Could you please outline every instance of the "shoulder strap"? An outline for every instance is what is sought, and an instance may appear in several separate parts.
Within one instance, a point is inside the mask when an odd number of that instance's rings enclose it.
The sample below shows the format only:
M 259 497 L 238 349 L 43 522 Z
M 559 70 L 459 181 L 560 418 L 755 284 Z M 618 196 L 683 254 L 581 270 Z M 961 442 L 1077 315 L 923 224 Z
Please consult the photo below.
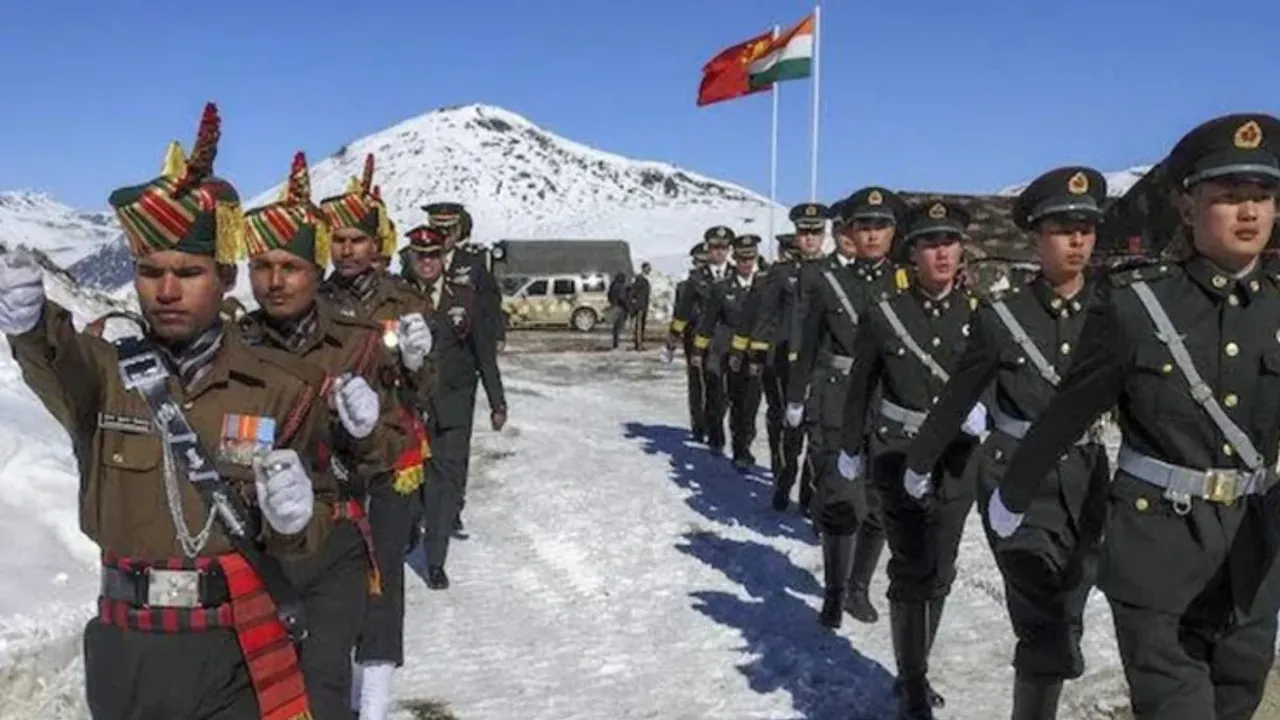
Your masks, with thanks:
M 996 300 L 990 304 L 1014 340 L 1027 355 L 1042 377 L 1051 385 L 1057 386 L 1061 380 L 1060 376 L 1023 327 L 1016 318 L 1003 300 Z
M 944 382 L 949 382 L 949 375 L 913 338 L 895 311 L 887 300 L 882 300 L 877 304 L 890 324 L 895 334 L 919 361 L 927 367 L 930 372 Z
M 1163 307 L 1145 281 L 1138 280 L 1130 285 L 1155 326 L 1157 338 L 1169 349 L 1175 363 L 1189 384 L 1192 398 L 1201 406 L 1250 470 L 1259 470 L 1265 461 L 1248 436 L 1225 412 L 1214 396 L 1213 389 L 1201 378 L 1183 341 Z
M 856 327 L 859 321 L 859 315 L 855 310 L 846 291 L 836 278 L 830 269 L 826 269 L 821 273 L 834 292 L 853 325 Z

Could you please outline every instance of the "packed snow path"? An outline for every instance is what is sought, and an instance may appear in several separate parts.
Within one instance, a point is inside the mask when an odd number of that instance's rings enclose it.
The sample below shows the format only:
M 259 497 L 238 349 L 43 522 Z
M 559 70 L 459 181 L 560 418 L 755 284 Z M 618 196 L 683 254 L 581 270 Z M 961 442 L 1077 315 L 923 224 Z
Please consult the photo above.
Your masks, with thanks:
M 480 406 L 465 520 L 471 539 L 453 542 L 449 566 L 452 588 L 434 593 L 412 574 L 408 583 L 408 666 L 397 676 L 396 695 L 406 706 L 396 718 L 437 717 L 409 707 L 444 703 L 459 720 L 650 718 L 665 720 L 762 719 L 854 720 L 892 717 L 892 652 L 886 617 L 872 627 L 851 621 L 837 634 L 822 630 L 815 619 L 821 596 L 820 552 L 808 525 L 796 514 L 779 515 L 768 507 L 771 489 L 763 470 L 746 477 L 685 438 L 683 367 L 661 365 L 654 355 L 614 354 L 508 355 L 502 359 L 512 420 L 503 434 L 488 432 L 485 407 Z M 999 580 L 973 514 L 962 551 L 960 573 L 934 653 L 932 680 L 949 701 L 942 720 L 1008 718 L 1012 647 Z M 1110 718 L 1122 692 L 1106 604 L 1094 593 L 1085 641 L 1089 672 L 1065 692 L 1063 718 Z M 882 564 L 872 596 L 884 614 Z

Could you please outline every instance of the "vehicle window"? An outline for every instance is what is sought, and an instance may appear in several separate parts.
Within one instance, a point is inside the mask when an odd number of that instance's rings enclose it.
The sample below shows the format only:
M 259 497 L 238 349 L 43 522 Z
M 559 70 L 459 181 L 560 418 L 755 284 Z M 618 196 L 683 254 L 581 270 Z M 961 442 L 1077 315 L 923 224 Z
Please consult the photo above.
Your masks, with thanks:
M 582 291 L 585 293 L 603 293 L 607 291 L 607 285 L 605 277 L 596 275 L 582 279 Z
M 544 279 L 532 282 L 526 289 L 524 293 L 528 296 L 546 296 L 548 289 L 548 281 Z
M 508 295 L 516 293 L 528 279 L 527 277 L 522 277 L 504 276 L 500 278 L 500 284 L 502 293 Z
M 553 295 L 573 295 L 577 293 L 574 280 L 570 279 L 556 279 L 554 282 Z

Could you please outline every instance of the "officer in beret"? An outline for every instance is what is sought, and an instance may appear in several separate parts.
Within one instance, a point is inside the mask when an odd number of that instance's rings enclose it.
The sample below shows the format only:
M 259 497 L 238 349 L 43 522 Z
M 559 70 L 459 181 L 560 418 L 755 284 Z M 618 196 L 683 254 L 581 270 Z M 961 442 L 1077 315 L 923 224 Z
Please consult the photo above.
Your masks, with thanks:
M 1110 274 L 1091 304 L 1070 370 L 1056 395 L 1014 453 L 987 511 L 993 533 L 1006 538 L 1035 519 L 1035 504 L 1059 460 L 1104 412 L 1116 407 L 1122 442 L 1110 491 L 1109 524 L 1102 543 L 1098 584 L 1110 602 L 1135 717 L 1139 720 L 1244 719 L 1254 716 L 1274 657 L 1280 578 L 1277 567 L 1275 464 L 1280 431 L 1280 279 L 1258 261 L 1273 232 L 1280 175 L 1280 120 L 1264 114 L 1234 114 L 1210 120 L 1186 134 L 1164 161 L 1192 238 L 1188 256 Z
M 894 193 L 878 186 L 859 190 L 835 205 L 833 223 L 837 240 L 836 251 L 823 262 L 811 265 L 801 280 L 800 298 L 793 332 L 795 356 L 786 394 L 789 407 L 803 407 L 807 396 L 809 403 L 809 454 L 816 459 L 817 506 L 829 504 L 850 509 L 846 496 L 853 486 L 840 480 L 835 467 L 852 358 L 853 341 L 861 319 L 875 302 L 897 292 L 895 266 L 888 258 L 897 226 L 905 214 L 906 204 Z M 869 599 L 869 584 L 884 548 L 884 533 L 872 495 L 863 521 L 846 511 L 827 516 L 820 512 L 814 517 L 823 536 L 825 591 L 821 622 L 830 628 L 840 627 L 842 604 L 855 619 L 869 624 L 878 621 L 878 612 Z M 774 508 L 786 509 L 787 495 L 775 493 Z
M 927 681 L 928 657 L 955 574 L 955 563 L 965 520 L 974 498 L 973 488 L 962 481 L 963 470 L 987 425 L 981 405 L 976 407 L 924 475 L 904 474 L 906 449 L 928 416 L 965 343 L 975 299 L 956 286 L 955 279 L 960 266 L 964 234 L 970 220 L 967 210 L 940 199 L 912 209 L 905 238 L 916 267 L 911 290 L 876 301 L 865 315 L 854 340 L 853 361 L 843 427 L 843 449 L 836 464 L 839 474 L 847 483 L 868 484 L 877 492 L 891 555 L 888 565 L 891 628 L 898 668 L 899 707 L 903 717 L 931 719 L 942 701 Z M 851 488 L 820 508 L 822 526 L 847 527 L 866 516 L 865 503 L 859 502 L 859 488 Z M 873 409 L 877 384 L 882 392 Z
M 696 442 L 704 442 L 706 434 L 705 401 L 705 390 L 703 385 L 701 369 L 691 362 L 696 353 L 693 347 L 694 326 L 686 322 L 679 331 L 679 343 L 682 347 L 686 361 L 687 394 L 691 434 Z M 706 244 L 700 241 L 690 249 L 691 268 L 687 276 L 676 284 L 673 305 L 673 316 L 676 308 L 685 308 L 690 302 L 688 296 L 694 286 L 693 279 L 706 264 L 708 258 Z M 664 349 L 664 356 L 668 362 L 674 353 L 674 346 L 669 342 Z
M 704 234 L 708 262 L 691 272 L 685 292 L 674 309 L 666 344 L 670 353 L 687 329 L 696 327 L 697 319 L 709 304 L 714 284 L 728 277 L 730 272 L 728 260 L 731 245 L 735 237 L 734 231 L 725 226 L 712 226 Z M 725 440 L 724 418 L 725 392 L 722 376 L 705 367 L 698 367 L 702 376 L 703 392 L 702 412 L 704 437 L 697 432 L 698 428 L 693 429 L 694 439 L 699 442 L 706 442 L 713 455 L 723 455 Z M 695 346 L 693 355 L 687 356 L 692 363 L 702 355 Z M 719 416 L 714 415 L 718 407 Z
M 1072 359 L 1097 284 L 1086 276 L 1107 191 L 1105 178 L 1093 168 L 1074 166 L 1051 170 L 1033 181 L 1016 199 L 1012 216 L 1019 228 L 1035 235 L 1041 271 L 1029 282 L 992 297 L 974 313 L 965 351 L 907 452 L 906 472 L 914 481 L 926 476 L 959 432 L 965 418 L 995 382 L 988 411 L 995 428 L 974 462 L 982 507 L 1002 478 L 1005 462 L 1052 399 Z M 1055 717 L 1063 681 L 1080 677 L 1084 669 L 1080 646 L 1084 607 L 1095 576 L 1095 548 L 1103 523 L 1110 467 L 1098 432 L 1084 432 L 1047 470 L 1028 511 L 1028 520 L 1007 540 L 988 531 L 988 541 L 1004 579 L 1006 601 L 1017 642 L 1013 663 L 1017 671 L 1013 696 L 1013 720 L 1050 720 Z
M 793 319 L 797 306 L 801 269 L 805 264 L 820 260 L 827 222 L 831 215 L 829 207 L 818 203 L 803 203 L 793 207 L 788 215 L 796 229 L 785 244 L 783 235 L 778 237 L 780 250 L 787 245 L 790 256 L 782 255 L 769 274 L 769 279 L 760 290 L 759 308 L 750 337 L 751 360 L 762 364 L 763 391 L 768 403 L 766 419 L 771 451 L 771 466 L 775 481 L 775 496 L 789 498 L 791 490 L 801 474 L 800 506 L 807 513 L 812 489 L 812 471 L 807 462 L 802 474 L 799 458 L 804 446 L 804 433 L 799 429 L 803 408 L 795 418 L 788 418 L 785 404 L 787 381 L 793 350 L 791 346 Z
M 710 373 L 722 377 L 728 406 L 732 456 L 735 467 L 744 473 L 756 463 L 750 451 L 756 432 L 756 423 L 761 397 L 760 378 L 762 367 L 759 363 L 743 362 L 749 347 L 748 337 L 742 333 L 752 322 L 759 302 L 756 291 L 767 272 L 758 269 L 758 246 L 761 238 L 755 235 L 738 235 L 732 243 L 733 272 L 727 277 L 713 284 L 708 303 L 699 317 L 693 347 L 703 353 L 702 357 L 694 356 Z M 719 426 L 725 407 L 711 407 L 708 412 L 712 428 Z

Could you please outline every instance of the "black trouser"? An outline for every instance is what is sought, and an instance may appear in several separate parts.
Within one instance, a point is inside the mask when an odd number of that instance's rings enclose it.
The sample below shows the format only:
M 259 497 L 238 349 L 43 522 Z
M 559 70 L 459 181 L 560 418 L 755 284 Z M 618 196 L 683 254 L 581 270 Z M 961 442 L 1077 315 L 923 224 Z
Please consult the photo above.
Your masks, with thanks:
M 956 576 L 956 561 L 966 519 L 975 499 L 975 489 L 971 477 L 965 474 L 965 468 L 974 443 L 960 440 L 948 448 L 934 469 L 933 493 L 921 500 L 914 499 L 905 492 L 903 484 L 905 437 L 900 434 L 891 438 L 873 436 L 870 442 L 870 475 L 879 498 L 886 537 L 891 553 L 887 568 L 889 583 L 888 597 L 894 601 L 915 603 L 946 599 Z
M 1254 595 L 1259 579 L 1266 587 L 1276 580 L 1260 576 L 1269 566 L 1264 536 L 1276 521 L 1274 503 L 1250 496 L 1228 506 L 1194 499 L 1182 512 L 1162 496 L 1161 490 L 1122 471 L 1116 473 L 1110 487 L 1108 525 L 1102 545 L 1098 584 L 1110 602 L 1135 720 L 1248 720 L 1260 703 L 1275 654 L 1277 610 L 1273 587 L 1264 591 L 1262 599 Z
M 1074 447 L 1040 484 L 1040 492 L 1026 511 L 1020 528 L 1003 540 L 991 532 L 985 510 L 1017 446 L 1017 439 L 998 431 L 984 443 L 974 464 L 986 538 L 1003 577 L 1007 610 L 1017 641 L 1013 664 L 1021 678 L 1046 682 L 1079 678 L 1084 672 L 1084 662 L 1080 647 L 1085 606 L 1096 577 L 1096 548 L 1105 518 L 1106 489 L 1111 475 L 1104 448 L 1097 444 Z
M 646 330 L 647 332 L 647 318 L 648 308 L 642 308 L 634 313 L 632 317 L 633 327 L 633 338 L 634 348 L 637 352 L 643 350 Z
M 695 355 L 701 353 L 693 347 L 693 330 L 686 330 L 682 337 L 684 355 L 686 362 L 688 406 L 690 415 L 690 429 L 693 435 L 701 439 L 705 439 L 707 432 L 706 403 L 706 393 L 702 368 L 694 366 L 690 361 Z
M 709 353 L 705 356 L 702 370 L 705 395 L 705 411 L 707 438 L 708 445 L 714 448 L 723 448 L 726 443 L 725 423 L 728 406 L 727 381 L 726 383 L 727 361 L 725 357 Z
M 800 458 L 805 449 L 807 429 L 803 424 L 796 428 L 787 427 L 784 422 L 780 422 L 781 473 L 775 478 L 778 489 L 789 494 L 790 490 L 799 479 L 801 485 L 799 502 L 805 509 L 809 507 L 816 480 L 814 457 L 807 454 L 802 468 Z M 789 349 L 785 343 L 777 347 L 774 368 L 774 380 L 777 384 L 776 391 L 782 407 L 781 413 L 785 414 L 786 399 L 786 388 L 791 368 L 788 357 Z
M 87 624 L 84 635 L 85 691 L 91 717 L 95 720 L 157 720 L 164 718 L 191 720 L 258 720 L 261 714 L 237 638 L 229 628 L 178 634 L 167 634 L 128 630 L 106 624 L 95 618 Z
M 314 720 L 349 720 L 352 676 L 351 655 L 363 622 L 368 591 L 369 559 L 364 541 L 353 522 L 343 520 L 336 523 L 324 545 L 316 555 L 296 560 L 284 560 L 285 571 L 302 594 L 306 611 L 308 635 L 298 648 L 300 667 L 303 673 Z
M 356 651 L 357 662 L 381 661 L 393 663 L 398 667 L 403 664 L 404 594 L 404 558 L 415 522 L 421 513 L 421 500 L 417 493 L 407 495 L 396 492 L 388 482 L 373 488 L 369 498 L 369 516 L 381 579 L 381 592 L 369 597 Z
M 783 468 L 783 447 L 782 442 L 785 413 L 785 383 L 781 380 L 776 362 L 768 362 L 763 366 L 761 388 L 766 407 L 765 420 L 770 453 L 770 467 L 776 482 L 780 480 Z
M 431 457 L 427 464 L 426 474 L 422 490 L 424 518 L 424 537 L 427 565 L 431 567 L 443 567 L 446 562 L 450 538 L 463 505 L 469 463 L 472 426 L 436 427 L 431 434 Z
M 735 460 L 748 456 L 757 432 L 757 420 L 761 399 L 761 377 L 755 373 L 744 363 L 738 371 L 728 371 L 726 381 L 730 405 L 729 424 L 732 439 L 732 450 Z
M 837 467 L 837 459 L 841 450 L 843 412 L 848 390 L 847 374 L 829 369 L 820 369 L 813 374 L 809 401 L 806 408 L 808 451 L 813 466 L 815 491 L 813 506 L 815 522 L 822 533 L 830 535 L 850 535 L 867 523 L 874 523 L 878 537 L 883 534 L 878 517 L 873 517 L 871 511 L 876 502 L 876 493 L 867 491 L 866 479 L 846 480 L 840 476 Z
M 612 344 L 613 348 L 619 347 L 621 336 L 627 320 L 627 310 L 623 307 L 615 306 L 610 309 L 613 315 L 612 322 Z

